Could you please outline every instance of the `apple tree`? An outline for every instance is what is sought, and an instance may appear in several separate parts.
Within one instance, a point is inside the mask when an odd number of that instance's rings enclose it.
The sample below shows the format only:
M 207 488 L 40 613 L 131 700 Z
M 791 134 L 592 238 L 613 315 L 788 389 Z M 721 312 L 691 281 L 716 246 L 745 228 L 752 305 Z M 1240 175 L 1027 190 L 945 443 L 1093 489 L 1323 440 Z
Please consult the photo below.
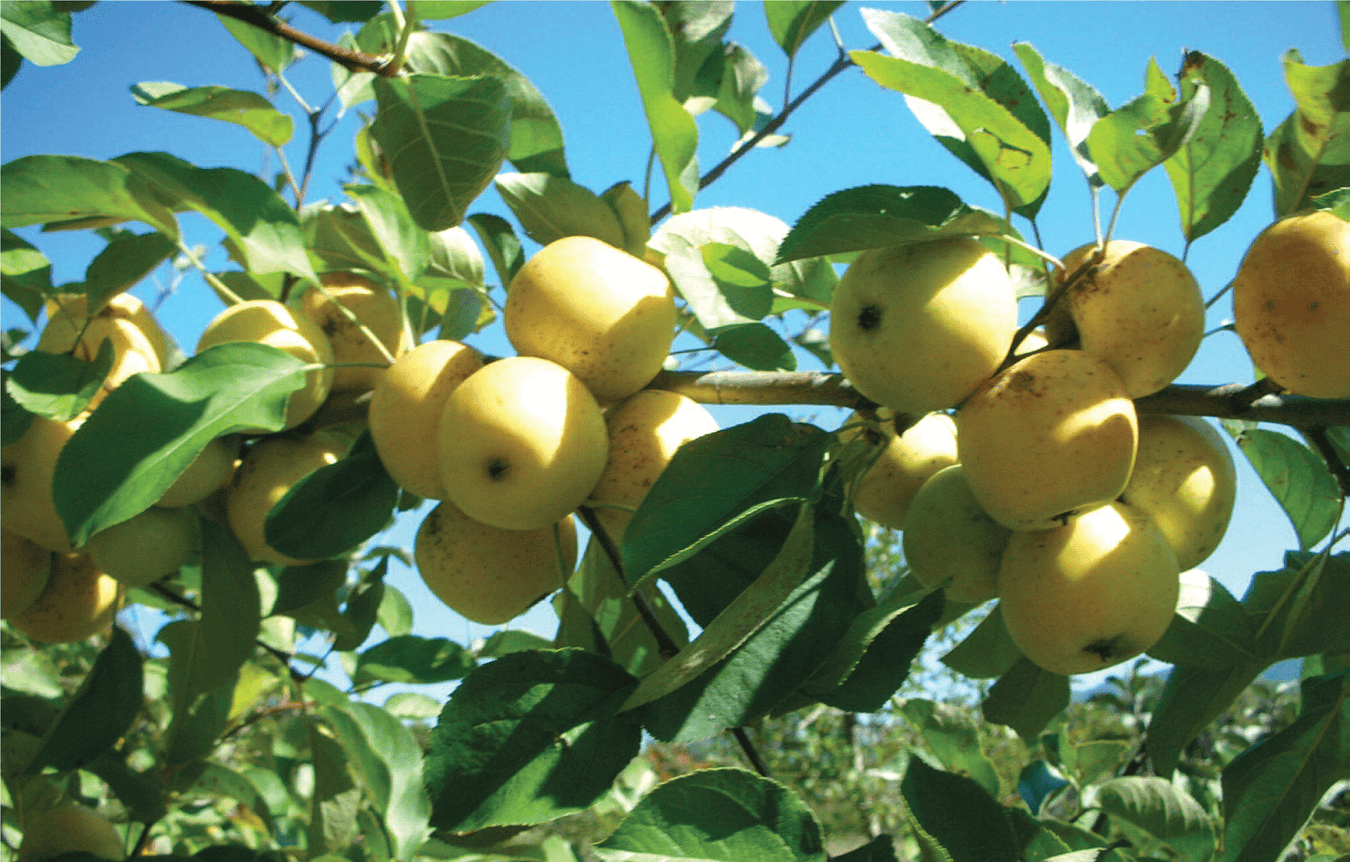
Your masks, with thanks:
M 945 36 L 946 16 L 986 14 L 957 0 L 902 12 L 825 2 L 612 2 L 651 153 L 647 178 L 576 179 L 548 84 L 456 32 L 479 2 L 196 2 L 184 4 L 204 27 L 225 27 L 262 72 L 261 92 L 209 82 L 210 57 L 179 83 L 127 81 L 139 105 L 244 127 L 276 161 L 260 174 L 188 161 L 165 147 L 105 158 L 33 153 L 4 162 L 3 180 L 3 840 L 5 857 L 268 859 L 826 860 L 1329 860 L 1343 853 L 1350 760 L 1350 566 L 1344 510 L 1350 470 L 1350 59 L 1317 67 L 1293 51 L 1269 62 L 1293 98 L 1289 116 L 1261 118 L 1223 59 L 1188 49 L 1174 75 L 1148 60 L 1140 96 L 1119 105 L 1027 40 L 998 52 Z M 701 205 L 703 190 L 788 141 L 797 111 L 845 74 L 867 81 L 876 106 L 903 107 L 955 160 L 920 163 L 922 182 L 825 188 L 804 212 L 770 212 L 750 193 L 734 206 Z M 1166 176 L 1187 253 L 1253 197 L 1269 201 L 1268 228 L 1242 238 L 1229 283 L 1200 285 L 1180 258 L 1115 234 L 1136 185 Z M 1240 597 L 1202 570 L 1239 504 L 1232 450 L 1262 481 L 1298 536 L 1277 570 L 1253 572 Z M 4 84 L 74 60 L 86 4 L 22 0 L 1 6 Z M 457 613 L 497 628 L 541 602 L 557 614 L 551 637 L 508 626 L 469 644 L 426 630 L 393 573 L 409 566 Z M 867 829 L 837 835 L 774 768 L 790 761 L 839 806 L 866 792 L 893 802 Z M 182 282 L 172 299 L 213 308 L 208 326 L 175 338 L 129 290 L 158 271 Z M 306 192 L 334 112 L 358 116 L 341 200 L 314 200 Z M 1070 678 L 1144 657 L 1168 666 L 1165 679 L 1127 676 L 1108 718 L 1073 701 Z M 84 232 L 101 243 L 79 282 L 56 284 L 44 243 L 51 232 Z M 1218 339 L 1247 349 L 1219 380 L 1175 382 Z M 1092 241 L 1071 253 L 1040 227 L 1051 207 L 1072 213 Z M 698 164 L 699 139 L 712 122 L 735 125 L 737 144 L 711 169 Z M 834 34 L 838 56 L 802 85 L 801 46 Z M 1267 669 L 1299 661 L 1297 702 L 1268 699 Z M 937 663 L 979 694 L 969 710 L 930 687 Z M 332 67 L 327 91 L 301 94 L 288 77 L 299 63 Z M 1054 148 L 1065 146 L 1085 185 L 1050 189 Z M 732 28 L 768 27 L 774 56 L 755 58 Z M 209 224 L 225 265 L 187 238 L 187 224 Z M 860 20 L 873 42 L 846 46 L 834 21 Z M 789 82 L 775 111 L 762 90 L 771 65 Z M 280 147 L 309 129 L 308 159 L 291 165 Z M 157 622 L 147 643 L 124 624 L 131 607 Z M 755 407 L 748 421 L 714 421 L 711 405 Z M 412 526 L 416 540 L 391 544 L 394 525 Z M 741 763 L 689 755 L 731 748 Z

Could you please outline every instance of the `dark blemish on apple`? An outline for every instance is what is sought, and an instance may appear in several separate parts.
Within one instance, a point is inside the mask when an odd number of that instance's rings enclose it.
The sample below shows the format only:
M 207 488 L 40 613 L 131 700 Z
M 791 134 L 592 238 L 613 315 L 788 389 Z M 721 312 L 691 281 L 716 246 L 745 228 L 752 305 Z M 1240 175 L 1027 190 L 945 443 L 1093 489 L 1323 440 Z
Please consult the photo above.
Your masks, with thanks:
M 1096 656 L 1104 662 L 1109 662 L 1113 660 L 1117 653 L 1116 644 L 1111 640 L 1100 640 L 1084 647 L 1085 651 Z
M 0 483 L 7 484 L 14 482 L 16 478 L 16 470 L 14 466 L 11 465 L 0 467 Z
M 1069 510 L 1053 516 L 1051 520 L 1056 522 L 1063 526 L 1067 526 L 1070 520 L 1077 514 L 1077 510 Z
M 880 325 L 882 316 L 881 311 L 877 306 L 869 304 L 861 309 L 857 317 L 857 321 L 860 328 L 865 331 L 871 331 L 877 329 Z
M 504 481 L 511 470 L 508 462 L 500 458 L 492 458 L 487 465 L 487 470 L 489 478 L 494 481 Z
M 1009 376 L 1008 387 L 1012 390 L 1018 392 L 1026 392 L 1031 390 L 1035 387 L 1036 378 L 1034 374 L 1026 371 L 1017 371 Z

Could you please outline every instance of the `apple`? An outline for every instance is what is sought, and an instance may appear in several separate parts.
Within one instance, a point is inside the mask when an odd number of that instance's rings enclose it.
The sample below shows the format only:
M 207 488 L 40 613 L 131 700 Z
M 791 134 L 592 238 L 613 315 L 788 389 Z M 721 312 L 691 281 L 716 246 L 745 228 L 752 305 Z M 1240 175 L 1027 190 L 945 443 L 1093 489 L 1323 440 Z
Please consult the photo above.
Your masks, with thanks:
M 927 480 L 939 471 L 958 463 L 955 421 L 946 413 L 936 412 L 924 417 L 901 433 L 896 435 L 893 422 L 884 422 L 877 444 L 885 446 L 871 466 L 854 484 L 852 502 L 857 513 L 882 526 L 897 530 L 902 529 L 910 503 Z M 871 440 L 879 433 L 863 426 L 861 414 L 854 412 L 845 423 L 841 438 L 846 441 L 856 438 L 861 433 Z
M 73 804 L 63 804 L 51 809 L 32 814 L 27 817 L 17 856 L 18 862 L 43 862 L 66 853 L 83 852 L 108 860 L 121 860 L 126 858 L 123 838 L 106 818 L 93 809 Z
M 54 554 L 49 579 L 41 594 L 27 609 L 8 618 L 10 625 L 32 639 L 44 643 L 72 643 L 85 640 L 108 629 L 120 605 L 123 591 L 121 584 L 98 569 L 87 553 Z
M 136 587 L 145 587 L 167 575 L 176 572 L 190 561 L 197 547 L 196 516 L 192 507 L 167 508 L 160 506 L 152 506 L 132 517 L 99 531 L 90 538 L 84 548 L 97 568 L 126 585 Z
M 561 365 L 542 358 L 519 356 L 497 360 L 470 375 L 449 394 L 438 428 L 438 469 L 448 500 L 477 520 L 505 529 L 530 530 L 556 524 L 585 501 L 604 472 L 609 447 L 606 425 L 598 403 L 581 380 Z
M 150 341 L 136 324 L 124 318 L 107 316 L 95 316 L 85 328 L 83 321 L 53 319 L 43 331 L 36 346 L 39 351 L 56 354 L 69 354 L 87 362 L 93 361 L 105 339 L 111 341 L 113 362 L 99 390 L 90 401 L 85 411 L 94 410 L 106 395 L 132 375 L 143 372 L 155 373 L 163 369 Z
M 161 507 L 174 508 L 195 504 L 205 499 L 228 484 L 238 461 L 241 439 L 239 435 L 229 434 L 213 440 L 199 453 L 185 470 L 164 493 L 156 504 Z
M 197 345 L 197 353 L 216 345 L 235 342 L 255 342 L 273 346 L 308 364 L 332 365 L 333 359 L 332 347 L 322 329 L 307 315 L 274 300 L 248 300 L 228 307 L 208 323 Z M 332 384 L 333 368 L 308 370 L 304 386 L 290 394 L 287 404 L 284 429 L 294 428 L 314 414 L 328 396 Z M 258 428 L 247 431 L 262 433 L 268 429 Z
M 1019 360 L 986 383 L 966 401 L 957 415 L 958 455 L 972 492 L 993 519 L 1011 530 L 1043 530 L 1117 499 L 1128 484 L 1136 454 L 1138 427 L 1135 409 L 1118 376 L 1106 362 L 1085 351 L 1060 349 L 1034 354 Z
M 295 484 L 320 467 L 334 463 L 346 454 L 351 442 L 349 437 L 331 430 L 322 430 L 309 435 L 277 435 L 260 438 L 244 455 L 225 494 L 226 516 L 230 527 L 248 553 L 251 560 L 280 565 L 298 565 L 314 561 L 292 558 L 272 548 L 265 539 L 265 519 L 269 512 Z
M 1066 675 L 1097 671 L 1128 660 L 1152 647 L 1169 627 L 1174 616 L 1180 588 L 1180 569 L 1165 536 L 1146 514 L 1122 503 L 1114 502 L 1083 515 L 1068 524 L 1048 530 L 1012 533 L 1004 552 L 998 575 L 999 606 L 1010 636 L 1028 659 L 1045 670 Z
M 590 495 L 588 504 L 594 507 L 597 518 L 610 537 L 617 540 L 621 538 L 635 510 L 681 446 L 688 441 L 718 430 L 717 422 L 705 407 L 683 395 L 667 391 L 650 389 L 640 391 L 609 408 L 604 416 L 609 438 L 609 449 L 605 469 Z
M 129 293 L 123 292 L 108 299 L 97 311 L 95 316 L 125 319 L 135 325 L 148 340 L 161 368 L 168 368 L 168 336 L 150 311 L 141 300 Z M 45 306 L 48 316 L 48 327 L 55 320 L 77 321 L 81 327 L 88 316 L 88 296 L 84 294 L 59 294 L 46 302 Z
M 927 480 L 912 501 L 903 525 L 902 548 L 911 574 L 928 588 L 945 587 L 947 598 L 955 602 L 980 603 L 996 597 L 1000 563 L 1011 532 L 990 518 L 971 492 L 960 464 L 943 468 Z
M 1224 437 L 1206 421 L 1198 417 L 1150 414 L 1139 417 L 1139 435 L 1137 457 L 1131 478 L 1121 497 L 1122 501 L 1148 514 L 1159 527 L 1171 546 L 1183 571 L 1194 568 L 1213 553 L 1225 534 L 1236 501 L 1236 469 Z
M 1282 218 L 1263 230 L 1248 248 L 1232 287 L 1236 329 L 1256 366 L 1289 392 L 1310 397 L 1332 399 L 1350 397 L 1350 298 L 1350 224 L 1328 211 L 1316 211 Z
M 862 396 L 897 412 L 919 415 L 956 406 L 998 369 L 1011 344 L 1017 325 L 1016 299 L 1012 283 L 998 256 L 974 239 L 964 237 L 864 251 L 854 260 L 835 287 L 831 309 L 830 348 L 843 374 Z
M 386 371 L 389 361 L 369 335 L 374 335 L 395 360 L 412 347 L 412 334 L 404 325 L 402 310 L 396 297 L 374 281 L 357 273 L 325 273 L 320 279 L 326 292 L 312 289 L 303 294 L 301 309 L 321 327 L 330 342 L 334 361 L 338 363 L 371 363 L 384 367 L 340 367 L 334 369 L 331 391 L 368 391 L 374 388 Z M 336 305 L 348 309 L 370 332 L 365 332 L 344 314 Z
M 556 524 L 528 530 L 503 529 L 474 520 L 448 501 L 433 508 L 419 526 L 414 543 L 414 562 L 427 587 L 446 605 L 469 620 L 484 625 L 498 625 L 510 621 L 562 586 L 576 563 L 578 541 L 574 519 L 569 515 Z
M 1198 349 L 1205 330 L 1205 301 L 1198 284 L 1184 262 L 1157 248 L 1128 240 L 1113 240 L 1106 244 L 1102 259 L 1059 298 L 1046 325 L 1048 340 L 1057 343 L 1077 336 L 1081 349 L 1105 360 L 1116 371 L 1131 399 L 1151 395 L 1173 382 L 1190 363 Z M 1095 243 L 1076 248 L 1063 258 L 1064 269 L 1056 269 L 1051 280 L 1052 291 L 1097 251 Z
M 0 618 L 6 618 L 23 611 L 34 603 L 47 584 L 52 566 L 52 553 L 20 535 L 0 526 L 0 592 Z
M 49 551 L 69 554 L 73 549 L 64 524 L 56 509 L 53 496 L 54 473 L 60 452 L 82 422 L 82 418 L 65 422 L 37 415 L 19 440 L 0 449 L 0 526 L 26 538 Z
M 601 240 L 585 236 L 568 236 L 546 245 L 524 263 L 510 282 L 503 318 L 507 337 L 519 355 L 548 359 L 568 369 L 581 380 L 601 404 L 612 404 L 644 388 L 662 368 L 674 337 L 676 312 L 674 288 L 662 270 Z
M 368 423 L 372 441 L 383 464 L 396 483 L 409 492 L 428 499 L 445 500 L 446 492 L 441 483 L 437 463 L 439 421 L 449 395 L 463 380 L 483 366 L 482 356 L 474 349 L 454 340 L 440 339 L 422 343 L 399 358 L 378 381 L 372 394 L 368 410 Z

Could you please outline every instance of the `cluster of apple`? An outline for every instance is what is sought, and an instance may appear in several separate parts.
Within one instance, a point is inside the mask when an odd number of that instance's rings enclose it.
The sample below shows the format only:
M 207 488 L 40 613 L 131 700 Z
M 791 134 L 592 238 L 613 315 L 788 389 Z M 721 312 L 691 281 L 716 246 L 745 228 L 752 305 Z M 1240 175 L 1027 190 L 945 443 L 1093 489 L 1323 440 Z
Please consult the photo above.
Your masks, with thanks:
M 1173 618 L 1181 574 L 1212 554 L 1227 528 L 1236 495 L 1235 469 L 1223 438 L 1209 423 L 1195 417 L 1137 414 L 1133 401 L 1168 386 L 1190 364 L 1204 333 L 1205 302 L 1185 264 L 1158 249 L 1122 240 L 1075 249 L 1052 275 L 1045 326 L 1018 344 L 1014 288 L 998 257 L 974 239 L 961 238 L 863 252 L 850 266 L 833 296 L 831 342 L 836 360 L 851 384 L 902 427 L 855 414 L 840 436 L 867 439 L 877 448 L 876 460 L 854 485 L 853 504 L 861 515 L 902 533 L 903 550 L 913 576 L 959 603 L 997 601 L 1008 632 L 1030 661 L 1063 675 L 1099 670 L 1142 653 L 1161 637 Z M 1233 289 L 1237 329 L 1257 365 L 1290 392 L 1316 397 L 1350 397 L 1350 226 L 1328 212 L 1284 218 L 1264 230 L 1245 256 Z

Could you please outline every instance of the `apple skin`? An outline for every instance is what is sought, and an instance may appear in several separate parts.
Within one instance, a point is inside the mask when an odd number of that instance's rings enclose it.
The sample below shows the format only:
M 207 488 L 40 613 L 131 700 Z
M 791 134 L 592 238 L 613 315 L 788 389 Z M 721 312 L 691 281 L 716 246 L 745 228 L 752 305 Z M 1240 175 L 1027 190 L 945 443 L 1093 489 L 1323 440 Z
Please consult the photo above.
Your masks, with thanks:
M 1325 210 L 1286 217 L 1265 228 L 1248 248 L 1233 284 L 1235 326 L 1256 367 L 1291 393 L 1317 398 L 1333 399 L 1350 397 L 1350 289 L 1350 224 Z
M 125 318 L 109 316 L 95 316 L 77 341 L 75 335 L 84 322 L 59 317 L 52 320 L 44 330 L 36 346 L 39 351 L 55 354 L 67 353 L 87 362 L 93 362 L 105 338 L 112 343 L 113 362 L 99 389 L 85 408 L 86 412 L 94 410 L 107 394 L 133 375 L 142 372 L 156 373 L 163 369 L 150 341 L 136 324 Z
M 1102 259 L 1058 300 L 1046 325 L 1047 338 L 1056 344 L 1077 335 L 1081 349 L 1105 360 L 1116 371 L 1131 398 L 1140 398 L 1157 392 L 1173 382 L 1191 362 L 1197 351 L 1205 331 L 1205 302 L 1197 281 L 1182 261 L 1159 249 L 1129 240 L 1110 240 Z M 1063 259 L 1064 269 L 1056 269 L 1052 278 L 1052 289 L 1083 264 L 1097 250 L 1094 243 L 1076 248 Z
M 229 484 L 239 459 L 241 439 L 238 435 L 230 434 L 212 440 L 160 498 L 156 505 L 168 508 L 175 508 L 198 503 Z
M 582 381 L 564 367 L 542 358 L 518 356 L 494 361 L 468 377 L 449 394 L 438 428 L 438 469 L 449 500 L 475 520 L 506 529 L 533 530 L 559 522 L 585 501 L 602 475 L 608 455 L 608 436 L 604 418 L 596 401 Z
M 123 591 L 121 584 L 98 569 L 86 553 L 54 554 L 48 583 L 35 602 L 22 612 L 9 617 L 10 624 L 33 640 L 45 643 L 75 643 L 106 631 L 112 623 L 121 602 Z
M 151 506 L 137 515 L 94 534 L 83 548 L 99 569 L 127 586 L 144 587 L 179 569 L 190 561 L 197 547 L 196 517 L 195 510 L 189 507 L 170 508 Z
M 220 344 L 238 342 L 255 342 L 273 346 L 308 364 L 332 365 L 333 353 L 327 337 L 317 323 L 307 315 L 274 300 L 248 300 L 229 307 L 208 322 L 197 345 L 197 353 Z M 334 371 L 330 368 L 307 371 L 304 385 L 289 395 L 283 430 L 294 428 L 312 416 L 326 399 L 331 389 Z M 268 429 L 243 429 L 256 433 L 265 433 Z
M 93 809 L 77 805 L 67 804 L 31 815 L 27 820 L 17 856 L 17 862 L 43 862 L 65 853 L 84 852 L 115 862 L 126 858 L 123 839 L 110 822 Z
M 691 440 L 719 430 L 717 422 L 705 407 L 689 398 L 674 392 L 650 389 L 640 391 L 609 408 L 604 415 L 609 437 L 609 448 L 605 469 L 590 495 L 588 504 L 595 506 L 596 517 L 609 536 L 616 541 L 621 539 L 632 516 L 632 511 L 601 505 L 613 504 L 636 509 L 674 456 L 679 447 Z
M 477 351 L 457 341 L 442 339 L 425 342 L 400 357 L 379 380 L 372 395 L 368 411 L 368 423 L 373 443 L 384 466 L 396 483 L 409 492 L 428 499 L 444 500 L 447 496 L 438 471 L 438 427 L 445 403 L 451 392 L 470 375 L 483 367 L 482 357 Z
M 82 418 L 65 422 L 37 415 L 19 440 L 0 449 L 0 526 L 27 538 L 46 550 L 58 553 L 70 553 L 73 549 L 64 524 L 56 509 L 53 496 L 54 473 L 60 452 L 82 422 Z
M 1174 616 L 1180 587 L 1180 570 L 1165 536 L 1146 514 L 1123 503 L 1115 502 L 1083 515 L 1067 525 L 1043 531 L 1013 533 L 1003 554 L 998 577 L 999 605 L 1010 636 L 1028 659 L 1045 670 L 1064 675 L 1094 672 L 1137 656 L 1153 646 L 1169 627 Z
M 139 329 L 149 342 L 161 368 L 167 368 L 169 363 L 168 349 L 169 341 L 167 334 L 141 300 L 129 293 L 123 292 L 112 297 L 97 311 L 95 316 L 119 318 L 130 321 Z M 59 317 L 79 321 L 81 325 L 88 316 L 88 297 L 84 294 L 59 294 L 45 303 L 49 323 Z
M 957 238 L 865 251 L 856 258 L 836 285 L 831 307 L 830 348 L 843 374 L 864 397 L 897 412 L 919 415 L 956 406 L 997 370 L 1008 350 L 1017 327 L 1016 298 L 1011 282 L 997 255 L 972 238 Z
M 585 236 L 568 236 L 548 244 L 523 264 L 510 283 L 503 319 L 508 339 L 520 355 L 551 360 L 576 374 L 601 404 L 612 404 L 646 387 L 661 369 L 673 342 L 677 314 L 673 287 L 663 271 L 642 260 L 600 240 Z
M 514 619 L 560 587 L 576 563 L 578 541 L 574 518 L 570 514 L 558 523 L 556 545 L 554 525 L 528 530 L 503 529 L 475 521 L 448 501 L 434 507 L 420 525 L 415 538 L 414 557 L 417 570 L 428 587 L 446 605 L 469 620 L 484 625 L 499 625 Z
M 1215 551 L 1226 532 L 1236 500 L 1236 468 L 1223 436 L 1207 422 L 1199 417 L 1147 414 L 1139 417 L 1139 437 L 1137 457 L 1130 481 L 1122 495 L 1122 501 L 1148 514 L 1160 528 L 1172 547 L 1182 572 L 1195 568 Z
M 328 338 L 335 363 L 364 362 L 387 364 L 387 360 L 373 341 L 335 307 L 334 301 L 352 312 L 380 341 L 395 359 L 408 352 L 412 345 L 411 333 L 403 324 L 402 310 L 396 297 L 373 280 L 354 273 L 328 273 L 320 277 L 328 295 L 316 289 L 308 290 L 301 299 L 301 310 L 317 323 Z M 388 369 L 378 367 L 348 367 L 334 369 L 331 392 L 372 390 Z
M 957 440 L 955 423 L 946 413 L 930 413 L 898 435 L 894 433 L 894 425 L 889 422 L 883 423 L 884 448 L 867 472 L 856 480 L 852 493 L 852 501 L 857 514 L 886 528 L 898 530 L 902 529 L 911 503 L 925 482 L 939 471 L 957 463 Z M 866 431 L 860 426 L 842 432 L 841 439 L 849 440 Z M 863 421 L 856 411 L 846 420 L 845 427 L 854 426 Z
M 1011 532 L 990 518 L 971 492 L 960 464 L 941 469 L 926 481 L 910 505 L 904 524 L 902 546 L 911 574 L 927 587 L 934 588 L 945 585 L 947 599 L 963 603 L 980 603 L 996 597 L 999 566 Z
M 52 553 L 19 535 L 0 526 L 0 557 L 3 561 L 0 570 L 0 618 L 6 618 L 22 612 L 33 604 L 41 594 L 49 579 L 52 567 Z
M 1044 530 L 1117 499 L 1128 484 L 1136 455 L 1138 423 L 1134 405 L 1114 371 L 1103 360 L 1079 350 L 1051 350 L 1026 357 L 1003 371 L 970 397 L 957 414 L 958 455 L 973 494 L 994 520 L 1011 530 Z

